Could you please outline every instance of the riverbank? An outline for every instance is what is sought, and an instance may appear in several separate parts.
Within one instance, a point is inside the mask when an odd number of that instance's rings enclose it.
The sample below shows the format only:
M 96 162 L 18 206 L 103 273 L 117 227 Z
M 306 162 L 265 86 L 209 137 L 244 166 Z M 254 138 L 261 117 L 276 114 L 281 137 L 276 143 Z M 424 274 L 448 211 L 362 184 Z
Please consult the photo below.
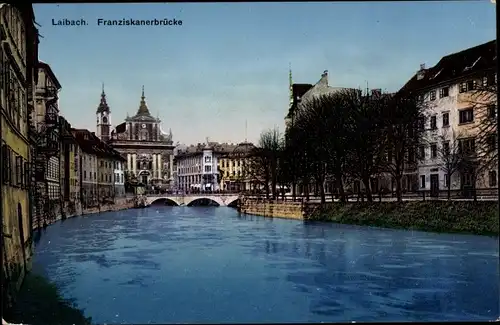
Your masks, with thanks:
M 66 219 L 83 215 L 92 214 L 103 212 L 124 210 L 134 208 L 134 198 L 128 198 L 122 198 L 116 199 L 114 204 L 103 204 L 99 206 L 91 207 L 83 209 L 79 208 L 75 209 L 75 212 L 71 213 L 65 213 Z M 55 218 L 44 220 L 47 226 L 56 222 L 62 220 L 62 215 L 58 214 Z M 33 230 L 37 230 L 39 228 L 43 228 L 43 220 L 39 222 L 36 216 L 33 225 Z
M 85 209 L 83 210 L 81 215 L 93 214 L 95 213 L 113 211 L 117 211 L 129 209 L 134 208 L 134 199 L 132 198 L 126 199 L 128 198 L 122 198 L 124 199 L 119 199 L 113 204 L 102 205 L 98 207 L 94 207 Z
M 3 319 L 12 324 L 48 325 L 46 324 L 57 325 L 65 325 L 69 324 L 82 325 L 91 325 L 91 318 L 85 318 L 83 311 L 74 306 L 72 302 L 64 300 L 61 296 L 56 286 L 43 277 L 30 272 L 26 277 L 17 296 L 14 305 L 3 313 Z
M 498 202 L 486 201 L 477 202 L 467 201 L 414 201 L 412 202 L 375 202 L 371 203 L 361 202 L 343 204 L 339 203 L 331 203 L 319 205 L 312 209 L 306 219 L 316 221 L 327 221 L 346 224 L 428 231 L 432 232 L 463 233 L 491 236 L 499 236 L 498 207 Z

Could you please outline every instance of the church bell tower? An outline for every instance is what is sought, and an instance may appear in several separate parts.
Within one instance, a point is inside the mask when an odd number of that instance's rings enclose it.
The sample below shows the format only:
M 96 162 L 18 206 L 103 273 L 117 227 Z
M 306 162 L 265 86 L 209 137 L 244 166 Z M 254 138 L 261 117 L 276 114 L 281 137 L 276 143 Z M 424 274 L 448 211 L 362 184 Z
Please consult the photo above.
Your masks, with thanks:
M 111 125 L 111 112 L 106 100 L 106 95 L 104 89 L 104 83 L 102 86 L 101 100 L 96 112 L 97 120 L 96 135 L 102 140 L 106 142 L 110 139 Z

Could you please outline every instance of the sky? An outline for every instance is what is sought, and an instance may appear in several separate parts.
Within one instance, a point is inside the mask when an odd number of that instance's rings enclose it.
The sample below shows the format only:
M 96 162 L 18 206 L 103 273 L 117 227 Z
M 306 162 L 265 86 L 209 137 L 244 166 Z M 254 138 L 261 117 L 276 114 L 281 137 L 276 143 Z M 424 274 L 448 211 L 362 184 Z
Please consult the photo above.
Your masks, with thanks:
M 144 85 L 147 104 L 153 116 L 160 116 L 163 131 L 172 130 L 174 142 L 193 144 L 206 141 L 237 143 L 247 140 L 256 143 L 262 131 L 276 127 L 283 131 L 289 102 L 289 65 L 295 83 L 317 83 L 324 70 L 329 70 L 329 85 L 336 87 L 375 88 L 396 91 L 419 69 L 420 64 L 433 65 L 443 56 L 496 39 L 495 5 L 486 0 L 476 1 L 460 1 L 276 3 L 62 4 L 34 4 L 35 13 L 41 36 L 39 58 L 50 65 L 62 86 L 59 103 L 61 112 L 74 127 L 95 131 L 97 108 L 103 82 L 114 126 L 124 121 L 127 114 L 134 115 L 139 107 L 142 86 Z M 182 26 L 98 26 L 97 19 L 182 19 Z M 82 19 L 88 22 L 88 26 L 52 26 L 52 19 Z

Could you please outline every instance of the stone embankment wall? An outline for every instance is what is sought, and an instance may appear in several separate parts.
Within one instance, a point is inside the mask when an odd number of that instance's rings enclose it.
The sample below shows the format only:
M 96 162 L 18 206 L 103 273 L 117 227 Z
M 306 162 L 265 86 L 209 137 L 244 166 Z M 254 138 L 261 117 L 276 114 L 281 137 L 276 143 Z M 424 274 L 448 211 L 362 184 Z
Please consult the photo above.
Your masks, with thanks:
M 79 203 L 74 206 L 65 206 L 63 212 L 66 218 L 69 218 L 77 216 L 90 214 L 95 213 L 111 211 L 115 211 L 129 209 L 134 207 L 134 198 L 119 198 L 115 200 L 115 204 L 103 204 L 99 206 L 83 209 Z M 55 218 L 46 221 L 48 225 L 56 222 L 62 219 L 62 213 L 57 213 Z M 38 229 L 39 225 L 43 228 L 43 223 L 34 222 L 33 226 L 34 230 Z
M 304 220 L 304 208 L 302 202 L 287 202 L 267 200 L 258 200 L 242 199 L 238 209 L 242 213 L 267 217 L 293 219 Z

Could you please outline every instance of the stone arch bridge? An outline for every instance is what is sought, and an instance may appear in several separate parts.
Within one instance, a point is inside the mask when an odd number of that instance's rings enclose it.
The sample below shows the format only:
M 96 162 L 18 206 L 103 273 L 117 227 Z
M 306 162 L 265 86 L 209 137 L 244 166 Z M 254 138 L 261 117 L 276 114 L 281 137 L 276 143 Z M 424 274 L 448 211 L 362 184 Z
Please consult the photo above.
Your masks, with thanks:
M 235 204 L 238 200 L 239 196 L 234 194 L 230 195 L 214 194 L 193 194 L 185 195 L 165 194 L 160 195 L 147 195 L 146 201 L 147 205 L 150 205 L 156 201 L 163 200 L 172 202 L 179 206 L 187 206 L 198 200 L 205 199 L 211 200 L 216 203 L 220 206 L 227 206 Z

